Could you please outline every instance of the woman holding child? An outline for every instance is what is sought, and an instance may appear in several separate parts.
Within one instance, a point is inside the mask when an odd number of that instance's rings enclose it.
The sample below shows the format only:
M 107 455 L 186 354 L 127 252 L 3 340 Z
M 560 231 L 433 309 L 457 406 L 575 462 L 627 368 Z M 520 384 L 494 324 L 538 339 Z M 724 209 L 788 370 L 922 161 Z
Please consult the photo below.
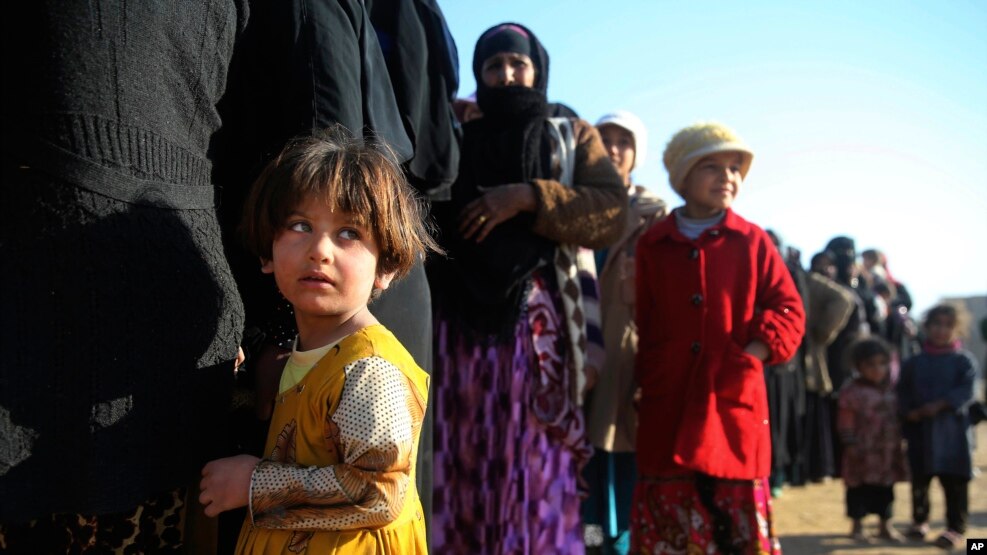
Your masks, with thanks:
M 434 261 L 429 268 L 435 306 L 436 343 L 434 547 L 437 553 L 577 553 L 582 551 L 577 478 L 589 455 L 578 398 L 577 369 L 569 364 L 579 353 L 573 348 L 555 264 L 560 243 L 599 249 L 616 241 L 623 230 L 627 203 L 625 190 L 592 125 L 574 118 L 562 121 L 562 135 L 556 135 L 547 116 L 548 55 L 531 30 L 512 23 L 494 26 L 480 36 L 474 53 L 473 70 L 478 84 L 477 101 L 483 116 L 465 124 L 460 172 L 449 203 L 435 208 L 448 258 Z M 572 162 L 571 186 L 563 185 L 559 174 Z M 566 129 L 572 134 L 573 150 L 564 149 Z

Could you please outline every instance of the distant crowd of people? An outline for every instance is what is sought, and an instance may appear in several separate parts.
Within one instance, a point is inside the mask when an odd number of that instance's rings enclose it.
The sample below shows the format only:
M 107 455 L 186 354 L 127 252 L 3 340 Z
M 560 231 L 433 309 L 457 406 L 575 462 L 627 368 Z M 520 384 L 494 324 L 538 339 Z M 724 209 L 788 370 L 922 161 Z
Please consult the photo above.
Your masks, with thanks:
M 847 515 L 853 520 L 852 537 L 864 539 L 861 519 L 868 514 L 881 515 L 880 537 L 897 543 L 904 538 L 891 524 L 893 496 L 892 485 L 900 481 L 912 481 L 912 524 L 905 535 L 916 541 L 929 536 L 929 482 L 937 476 L 946 494 L 946 528 L 934 541 L 944 549 L 960 545 L 967 523 L 967 484 L 973 475 L 971 428 L 983 407 L 975 403 L 974 383 L 978 375 L 976 360 L 961 348 L 960 339 L 970 332 L 970 316 L 964 305 L 947 303 L 933 306 L 918 325 L 911 314 L 912 302 L 906 286 L 889 271 L 887 257 L 877 249 L 864 250 L 858 257 L 853 239 L 840 236 L 831 240 L 824 251 L 812 256 L 808 270 L 802 268 L 796 251 L 789 250 L 787 260 L 807 309 L 807 333 L 797 356 L 781 365 L 767 367 L 765 375 L 772 412 L 773 455 L 771 481 L 774 496 L 781 495 L 783 485 L 798 485 L 840 477 L 847 488 Z
M 843 476 L 854 536 L 863 536 L 862 517 L 879 513 L 882 537 L 898 540 L 890 515 L 893 482 L 911 479 L 915 538 L 928 535 L 930 479 L 937 476 L 946 493 L 947 528 L 935 541 L 946 547 L 960 542 L 967 518 L 974 363 L 958 344 L 966 315 L 951 305 L 936 306 L 918 327 L 910 317 L 911 299 L 878 250 L 857 254 L 853 240 L 838 236 L 804 269 L 795 250 L 732 210 L 755 154 L 735 130 L 713 121 L 687 125 L 668 139 L 662 157 L 677 207 L 632 180 L 648 153 L 646 125 L 632 113 L 616 110 L 591 124 L 547 97 L 550 55 L 531 29 L 509 21 L 483 31 L 472 52 L 476 94 L 460 99 L 457 49 L 436 0 L 209 0 L 178 4 L 20 3 L 4 19 L 3 73 L 13 77 L 3 109 L 4 183 L 0 190 L 0 292 L 0 550 L 12 553 L 719 553 L 781 553 L 770 500 L 784 486 Z

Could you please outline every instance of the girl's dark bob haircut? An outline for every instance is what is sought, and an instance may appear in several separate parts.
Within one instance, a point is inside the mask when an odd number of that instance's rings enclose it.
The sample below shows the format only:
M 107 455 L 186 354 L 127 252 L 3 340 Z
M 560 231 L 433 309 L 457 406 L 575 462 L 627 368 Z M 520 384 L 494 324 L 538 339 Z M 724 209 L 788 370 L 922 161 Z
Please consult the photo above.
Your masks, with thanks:
M 324 199 L 327 210 L 339 210 L 353 217 L 356 223 L 370 232 L 379 250 L 377 272 L 381 275 L 393 273 L 396 280 L 402 277 L 429 251 L 441 252 L 425 221 L 426 210 L 414 191 L 408 184 L 393 153 L 385 144 L 357 138 L 342 126 L 338 125 L 307 137 L 296 138 L 287 144 L 278 156 L 267 165 L 254 183 L 245 204 L 240 229 L 246 248 L 263 260 L 271 260 L 274 241 L 283 229 L 289 215 L 306 199 L 312 197 Z

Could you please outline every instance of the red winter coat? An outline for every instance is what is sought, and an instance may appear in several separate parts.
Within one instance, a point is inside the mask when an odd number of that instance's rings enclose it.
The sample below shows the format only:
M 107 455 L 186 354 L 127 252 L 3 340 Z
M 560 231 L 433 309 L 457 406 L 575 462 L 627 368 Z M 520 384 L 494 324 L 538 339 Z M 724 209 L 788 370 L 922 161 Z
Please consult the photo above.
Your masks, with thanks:
M 768 409 L 762 362 L 743 350 L 754 339 L 762 340 L 772 352 L 767 364 L 782 363 L 794 354 L 803 336 L 805 324 L 803 304 L 779 252 L 764 231 L 728 210 L 723 220 L 692 241 L 678 231 L 675 216 L 664 219 L 642 236 L 637 247 L 637 321 L 640 339 L 635 374 L 642 391 L 637 439 L 639 472 L 644 476 L 661 476 L 696 471 L 723 478 L 738 479 L 766 478 L 770 472 L 771 451 Z

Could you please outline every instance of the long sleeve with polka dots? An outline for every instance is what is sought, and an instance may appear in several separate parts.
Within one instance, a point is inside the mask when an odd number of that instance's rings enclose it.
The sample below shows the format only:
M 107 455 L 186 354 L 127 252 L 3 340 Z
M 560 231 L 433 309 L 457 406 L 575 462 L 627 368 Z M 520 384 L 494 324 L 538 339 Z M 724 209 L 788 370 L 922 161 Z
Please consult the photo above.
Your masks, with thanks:
M 395 520 L 401 512 L 411 480 L 413 460 L 424 412 L 424 403 L 409 380 L 394 364 L 379 356 L 368 356 L 344 366 L 345 380 L 337 404 L 330 398 L 316 411 L 302 411 L 283 428 L 269 457 L 259 463 L 253 473 L 250 494 L 250 512 L 253 523 L 256 527 L 301 530 L 347 530 L 383 526 Z M 341 462 L 322 466 L 304 466 L 305 451 L 324 451 Z

